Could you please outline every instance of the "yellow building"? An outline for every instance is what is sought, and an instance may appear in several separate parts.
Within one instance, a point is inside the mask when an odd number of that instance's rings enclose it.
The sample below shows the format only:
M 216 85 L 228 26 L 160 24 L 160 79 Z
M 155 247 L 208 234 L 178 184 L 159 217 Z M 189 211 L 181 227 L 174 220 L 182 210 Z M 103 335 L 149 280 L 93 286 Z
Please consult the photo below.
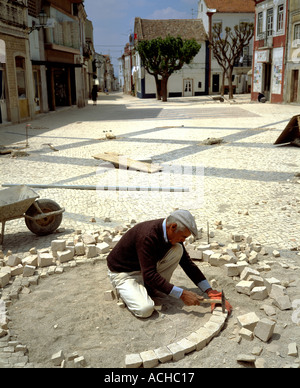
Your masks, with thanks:
M 31 119 L 34 115 L 32 73 L 32 67 L 30 59 L 27 23 L 27 1 L 10 2 L 6 0 L 0 0 L 0 123 L 7 122 L 17 123 L 26 120 Z

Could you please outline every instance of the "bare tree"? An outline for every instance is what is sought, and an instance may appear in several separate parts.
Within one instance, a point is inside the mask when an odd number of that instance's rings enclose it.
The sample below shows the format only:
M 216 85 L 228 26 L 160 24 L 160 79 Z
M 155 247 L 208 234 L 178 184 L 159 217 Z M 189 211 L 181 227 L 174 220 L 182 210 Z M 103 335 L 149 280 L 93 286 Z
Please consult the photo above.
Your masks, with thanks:
M 227 74 L 229 85 L 229 99 L 233 99 L 233 93 L 232 76 L 235 63 L 243 54 L 243 49 L 249 45 L 254 35 L 254 24 L 252 23 L 243 22 L 235 26 L 233 30 L 229 27 L 225 27 L 225 34 L 222 33 L 222 27 L 221 23 L 214 24 L 212 28 L 212 35 L 209 43 L 215 58 L 223 70 L 222 85 L 221 94 L 224 95 L 225 77 Z

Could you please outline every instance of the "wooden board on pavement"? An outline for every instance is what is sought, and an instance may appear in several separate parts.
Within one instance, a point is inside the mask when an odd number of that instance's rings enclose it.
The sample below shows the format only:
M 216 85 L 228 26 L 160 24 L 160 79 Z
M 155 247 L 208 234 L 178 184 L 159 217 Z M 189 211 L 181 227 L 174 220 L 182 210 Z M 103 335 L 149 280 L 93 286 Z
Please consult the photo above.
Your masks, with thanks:
M 141 162 L 136 160 L 130 159 L 129 157 L 115 153 L 104 153 L 93 156 L 93 157 L 98 160 L 102 160 L 107 161 L 113 164 L 117 168 L 122 168 L 131 169 L 148 173 L 153 173 L 157 172 L 162 171 L 163 168 L 157 164 Z

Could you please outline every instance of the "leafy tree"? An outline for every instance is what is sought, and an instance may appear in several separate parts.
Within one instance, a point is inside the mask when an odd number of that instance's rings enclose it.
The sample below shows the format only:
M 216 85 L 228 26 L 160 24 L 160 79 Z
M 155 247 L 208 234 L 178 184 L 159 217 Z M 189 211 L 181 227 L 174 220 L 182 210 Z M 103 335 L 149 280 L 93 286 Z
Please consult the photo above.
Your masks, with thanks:
M 160 37 L 152 40 L 140 41 L 136 47 L 145 68 L 149 74 L 154 76 L 156 82 L 157 94 L 157 98 L 167 102 L 168 92 L 167 86 L 170 76 L 175 72 L 180 70 L 186 64 L 190 64 L 199 51 L 200 51 L 201 45 L 197 43 L 195 39 L 188 40 L 184 40 L 180 37 L 168 36 L 164 39 Z
M 212 35 L 210 39 L 210 46 L 214 56 L 218 63 L 223 68 L 223 81 L 221 94 L 224 95 L 225 74 L 227 75 L 229 83 L 229 99 L 233 99 L 233 94 L 232 75 L 236 61 L 242 56 L 243 48 L 249 45 L 254 35 L 254 24 L 252 23 L 243 22 L 235 26 L 233 30 L 229 27 L 225 27 L 225 32 L 223 37 L 221 22 L 214 24 L 212 28 Z

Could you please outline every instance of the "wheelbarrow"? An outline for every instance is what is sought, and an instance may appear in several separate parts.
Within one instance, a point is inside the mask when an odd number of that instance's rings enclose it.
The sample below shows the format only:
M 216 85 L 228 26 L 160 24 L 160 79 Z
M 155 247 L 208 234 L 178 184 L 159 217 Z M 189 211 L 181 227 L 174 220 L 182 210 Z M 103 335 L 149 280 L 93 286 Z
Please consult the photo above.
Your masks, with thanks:
M 2 228 L 0 240 L 0 245 L 3 245 L 4 237 L 5 223 L 8 221 L 25 217 L 25 223 L 30 231 L 39 236 L 44 236 L 53 233 L 60 225 L 62 221 L 62 213 L 66 210 L 60 207 L 56 202 L 48 199 L 44 199 L 36 200 L 40 196 L 28 186 L 21 185 L 0 191 L 0 221 L 2 224 Z

